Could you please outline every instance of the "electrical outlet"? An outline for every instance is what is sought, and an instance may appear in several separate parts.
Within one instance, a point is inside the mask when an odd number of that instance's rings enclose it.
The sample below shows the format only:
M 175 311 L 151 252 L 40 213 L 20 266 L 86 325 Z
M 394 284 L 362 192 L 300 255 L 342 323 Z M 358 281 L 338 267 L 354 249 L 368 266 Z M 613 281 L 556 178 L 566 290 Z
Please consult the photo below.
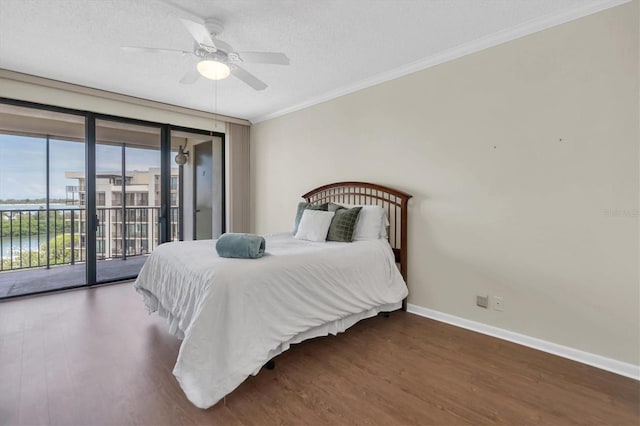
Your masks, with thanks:
M 488 308 L 489 306 L 489 296 L 476 296 L 476 305 L 483 308 Z
M 493 309 L 497 311 L 504 311 L 504 301 L 502 297 L 497 296 L 493 296 Z

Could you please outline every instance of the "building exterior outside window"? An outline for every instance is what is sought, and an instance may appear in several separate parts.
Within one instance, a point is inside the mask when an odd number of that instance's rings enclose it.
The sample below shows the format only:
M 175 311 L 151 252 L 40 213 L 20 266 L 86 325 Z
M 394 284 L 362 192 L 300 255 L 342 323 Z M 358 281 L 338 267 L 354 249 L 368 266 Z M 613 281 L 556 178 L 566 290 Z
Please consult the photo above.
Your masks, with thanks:
M 126 256 L 150 253 L 158 245 L 160 205 L 160 168 L 150 168 L 145 171 L 127 171 L 125 178 L 125 228 Z M 98 218 L 97 241 L 96 245 L 98 260 L 122 256 L 123 233 L 122 196 L 122 177 L 116 172 L 111 173 L 99 173 L 96 177 L 96 201 Z M 83 172 L 68 171 L 64 175 L 70 179 L 78 179 L 78 185 L 67 187 L 67 197 L 66 204 L 85 206 L 86 195 Z M 171 171 L 170 199 L 171 207 L 170 217 L 172 234 L 171 239 L 177 241 L 178 223 L 178 169 L 174 167 Z M 85 223 L 77 223 L 78 230 L 85 230 Z

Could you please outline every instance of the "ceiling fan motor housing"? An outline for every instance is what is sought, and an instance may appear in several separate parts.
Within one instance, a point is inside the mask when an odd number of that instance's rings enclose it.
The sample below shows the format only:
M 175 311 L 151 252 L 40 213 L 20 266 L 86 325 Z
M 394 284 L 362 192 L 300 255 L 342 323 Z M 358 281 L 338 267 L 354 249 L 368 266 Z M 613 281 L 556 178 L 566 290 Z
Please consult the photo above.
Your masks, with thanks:
M 213 39 L 214 38 L 223 33 L 224 27 L 221 21 L 215 18 L 208 18 L 204 20 L 204 24 L 207 29 L 210 33 Z
M 222 62 L 226 62 L 230 60 L 230 55 L 226 52 L 220 49 L 212 50 L 207 46 L 203 46 L 197 43 L 196 43 L 194 47 L 194 53 L 196 57 L 204 59 L 210 59 Z

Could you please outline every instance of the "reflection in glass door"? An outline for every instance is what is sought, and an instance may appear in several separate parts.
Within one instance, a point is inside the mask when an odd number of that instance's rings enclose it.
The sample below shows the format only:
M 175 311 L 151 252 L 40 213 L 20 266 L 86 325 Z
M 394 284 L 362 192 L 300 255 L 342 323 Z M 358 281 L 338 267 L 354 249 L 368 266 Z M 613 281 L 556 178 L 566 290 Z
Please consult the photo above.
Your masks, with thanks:
M 96 213 L 98 221 L 96 232 L 96 282 L 106 282 L 135 277 L 141 268 L 148 254 L 159 244 L 161 203 L 160 196 L 160 158 L 160 128 L 144 126 L 105 120 L 96 120 Z
M 180 147 L 189 154 L 187 161 L 176 169 L 176 163 L 172 163 L 171 200 L 172 212 L 177 213 L 176 223 L 177 233 L 180 240 L 190 240 L 218 238 L 225 231 L 224 222 L 224 139 L 218 134 L 211 134 L 207 132 L 199 132 L 171 131 L 172 162 Z M 170 238 L 175 240 L 174 224 Z

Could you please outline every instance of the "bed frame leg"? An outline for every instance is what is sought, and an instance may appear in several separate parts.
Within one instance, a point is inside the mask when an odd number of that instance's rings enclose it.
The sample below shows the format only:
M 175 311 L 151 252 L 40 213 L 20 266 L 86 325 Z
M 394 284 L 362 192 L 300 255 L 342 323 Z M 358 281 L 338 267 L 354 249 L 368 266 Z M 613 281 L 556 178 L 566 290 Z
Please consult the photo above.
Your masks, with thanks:
M 272 360 L 270 360 L 264 365 L 264 369 L 265 368 L 269 370 L 273 370 L 275 367 L 275 362 L 272 358 Z

